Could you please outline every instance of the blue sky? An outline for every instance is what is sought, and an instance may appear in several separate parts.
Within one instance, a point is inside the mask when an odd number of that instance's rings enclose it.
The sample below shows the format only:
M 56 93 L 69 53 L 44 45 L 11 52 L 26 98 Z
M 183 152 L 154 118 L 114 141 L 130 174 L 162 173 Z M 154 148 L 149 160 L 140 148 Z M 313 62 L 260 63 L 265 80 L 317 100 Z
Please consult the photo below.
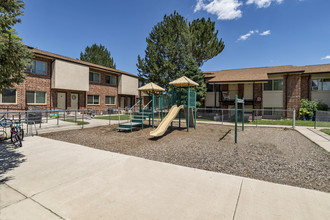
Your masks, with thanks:
M 209 17 L 216 22 L 216 27 L 226 46 L 223 52 L 202 66 L 202 71 L 255 67 L 281 65 L 306 65 L 330 63 L 330 0 L 179 0 L 129 0 L 125 1 L 103 0 L 27 0 L 22 23 L 15 26 L 19 34 L 27 45 L 51 52 L 74 58 L 79 58 L 79 54 L 88 45 L 95 43 L 104 45 L 110 50 L 118 69 L 137 74 L 136 65 L 138 55 L 144 56 L 144 51 L 146 47 L 146 38 L 154 25 L 161 20 L 165 14 L 169 14 L 176 10 L 190 21 L 203 17 Z

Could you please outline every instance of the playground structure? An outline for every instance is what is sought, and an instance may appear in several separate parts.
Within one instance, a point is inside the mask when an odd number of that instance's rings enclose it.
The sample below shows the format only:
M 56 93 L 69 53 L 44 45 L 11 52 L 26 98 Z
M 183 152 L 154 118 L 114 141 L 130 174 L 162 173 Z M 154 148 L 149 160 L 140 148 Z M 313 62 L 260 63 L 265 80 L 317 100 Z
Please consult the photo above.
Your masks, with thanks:
M 179 114 L 179 126 L 181 129 L 181 110 L 184 110 L 184 114 L 186 119 L 187 128 L 187 132 L 189 132 L 189 127 L 193 127 L 196 129 L 196 92 L 195 88 L 199 84 L 184 76 L 169 83 L 171 86 L 171 95 L 164 94 L 165 89 L 153 83 L 148 84 L 139 88 L 139 100 L 131 109 L 139 105 L 139 111 L 132 119 L 130 116 L 130 122 L 126 123 L 120 124 L 117 130 L 128 130 L 132 132 L 132 127 L 140 127 L 143 129 L 145 120 L 149 119 L 149 124 L 154 128 L 155 113 L 160 113 L 161 122 L 160 123 L 155 130 L 151 131 L 150 134 L 153 137 L 158 137 L 163 135 L 167 130 L 170 125 L 173 129 L 173 121 Z M 150 101 L 145 105 L 143 107 L 142 96 L 142 92 L 148 95 Z M 165 119 L 163 116 L 167 109 L 169 109 Z

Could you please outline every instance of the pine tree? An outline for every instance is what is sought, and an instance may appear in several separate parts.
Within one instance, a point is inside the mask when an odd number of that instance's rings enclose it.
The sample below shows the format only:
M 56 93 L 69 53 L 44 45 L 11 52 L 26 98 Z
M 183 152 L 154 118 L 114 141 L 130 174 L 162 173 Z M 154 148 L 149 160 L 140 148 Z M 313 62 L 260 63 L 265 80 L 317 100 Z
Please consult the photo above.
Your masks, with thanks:
M 32 52 L 22 43 L 22 38 L 18 37 L 16 32 L 13 28 L 14 25 L 21 22 L 21 19 L 17 17 L 23 14 L 22 8 L 24 10 L 24 2 L 15 0 L 2 0 L 0 3 L 0 92 L 5 88 L 11 88 L 16 84 L 23 83 L 25 76 L 24 72 L 27 66 L 31 61 L 32 56 Z
M 175 11 L 173 14 L 165 15 L 162 21 L 155 25 L 146 40 L 147 44 L 144 59 L 139 54 L 137 66 L 141 83 L 154 82 L 165 88 L 168 92 L 168 83 L 184 75 L 199 83 L 199 87 L 197 88 L 199 105 L 200 105 L 206 93 L 206 91 L 203 74 L 199 68 L 206 61 L 217 55 L 223 50 L 224 46 L 222 40 L 217 39 L 218 31 L 215 32 L 215 23 L 210 20 L 200 19 L 195 20 L 190 24 L 185 18 Z
M 115 65 L 114 60 L 111 56 L 111 54 L 109 50 L 102 45 L 93 44 L 90 48 L 88 45 L 85 49 L 85 51 L 80 53 L 80 60 L 85 61 L 96 64 L 116 69 L 116 63 Z

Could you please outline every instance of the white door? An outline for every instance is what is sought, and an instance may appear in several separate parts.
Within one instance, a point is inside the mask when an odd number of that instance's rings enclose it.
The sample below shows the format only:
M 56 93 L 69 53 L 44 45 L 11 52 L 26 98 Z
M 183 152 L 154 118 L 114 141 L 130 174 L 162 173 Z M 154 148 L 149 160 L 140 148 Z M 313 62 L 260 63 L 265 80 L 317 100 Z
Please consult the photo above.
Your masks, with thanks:
M 79 95 L 74 93 L 71 93 L 71 109 L 78 109 L 78 99 Z
M 123 108 L 124 108 L 125 104 L 125 97 L 121 97 L 120 103 L 120 107 Z
M 66 93 L 58 92 L 57 95 L 57 108 L 60 109 L 66 109 Z

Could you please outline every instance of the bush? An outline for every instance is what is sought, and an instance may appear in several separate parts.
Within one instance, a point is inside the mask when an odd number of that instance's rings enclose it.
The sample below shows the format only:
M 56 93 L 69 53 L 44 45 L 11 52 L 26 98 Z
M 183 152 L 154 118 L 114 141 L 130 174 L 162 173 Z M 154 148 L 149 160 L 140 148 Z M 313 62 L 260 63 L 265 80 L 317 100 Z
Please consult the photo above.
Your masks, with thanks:
M 328 111 L 329 109 L 328 105 L 324 103 L 318 102 L 317 109 L 317 110 L 322 111 Z
M 318 110 L 322 111 L 326 111 L 329 109 L 327 104 L 322 103 L 316 100 L 317 101 L 310 101 L 307 99 L 301 99 L 300 107 L 299 111 L 299 115 L 308 117 L 313 117 L 317 109 Z

